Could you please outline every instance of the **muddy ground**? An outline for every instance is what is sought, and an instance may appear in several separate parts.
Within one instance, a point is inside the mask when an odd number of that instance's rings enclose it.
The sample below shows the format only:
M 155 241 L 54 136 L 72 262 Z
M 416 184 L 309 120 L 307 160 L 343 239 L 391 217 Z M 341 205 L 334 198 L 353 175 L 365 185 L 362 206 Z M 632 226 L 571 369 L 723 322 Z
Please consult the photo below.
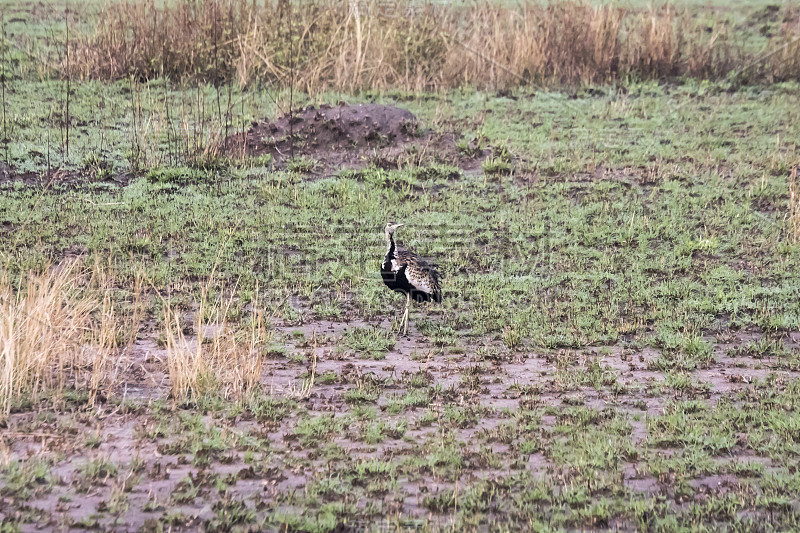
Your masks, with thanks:
M 276 294 L 306 275 L 307 289 L 322 281 L 322 298 L 300 298 L 270 324 L 275 337 L 264 351 L 258 392 L 241 400 L 221 394 L 181 401 L 171 398 L 166 348 L 155 311 L 114 365 L 112 390 L 92 406 L 85 390 L 68 390 L 64 397 L 19 404 L 0 430 L 0 531 L 300 531 L 463 530 L 670 531 L 695 529 L 765 531 L 774 518 L 788 532 L 800 519 L 797 494 L 799 335 L 793 325 L 792 278 L 778 268 L 796 261 L 792 247 L 778 241 L 770 218 L 786 204 L 785 187 L 731 185 L 725 165 L 706 153 L 696 158 L 715 162 L 710 177 L 686 162 L 619 165 L 558 156 L 505 155 L 501 140 L 488 149 L 455 133 L 433 132 L 400 107 L 367 104 L 310 107 L 276 120 L 259 122 L 222 144 L 228 162 L 261 160 L 253 176 L 247 167 L 227 184 L 203 182 L 183 196 L 150 180 L 111 179 L 129 187 L 90 205 L 78 194 L 73 215 L 57 200 L 31 225 L 8 209 L 0 220 L 0 238 L 15 232 L 37 247 L 45 224 L 62 224 L 46 257 L 89 254 L 91 231 L 111 219 L 101 246 L 118 238 L 124 246 L 112 250 L 154 268 L 170 263 L 189 303 L 201 277 L 217 265 L 234 279 L 273 253 L 297 267 L 313 247 L 322 259 L 320 273 L 338 275 L 342 256 L 377 267 L 383 245 L 379 231 L 391 201 L 423 220 L 467 218 L 433 256 L 449 267 L 444 306 L 415 306 L 407 338 L 393 333 L 402 302 L 384 292 L 379 279 L 343 274 L 340 285 L 307 270 L 276 280 Z M 54 173 L 16 175 L 0 165 L 0 179 L 38 188 L 57 178 Z M 565 126 L 546 135 L 540 144 L 565 138 L 576 153 L 591 153 L 571 137 L 577 129 Z M 334 196 L 350 213 L 330 232 L 330 212 L 315 217 Z M 360 172 L 325 180 L 343 169 L 370 167 L 403 170 L 365 178 Z M 81 186 L 89 173 L 62 174 L 61 182 Z M 235 236 L 235 252 L 216 262 L 229 236 Z M 44 195 L 19 200 L 19 205 L 41 205 L 53 199 Z M 527 175 L 516 165 L 526 157 L 537 170 Z M 535 121 L 523 138 L 529 143 L 542 124 Z M 420 230 L 416 245 L 433 242 Z M 458 168 L 440 173 L 436 163 Z M 363 236 L 346 226 L 362 224 Z
M 731 355 L 732 348 L 758 340 L 762 334 L 743 332 L 714 344 L 714 363 L 692 374 L 697 388 L 674 389 L 664 383 L 664 374 L 650 367 L 659 351 L 624 348 L 569 350 L 540 353 L 502 351 L 486 358 L 473 349 L 450 350 L 413 331 L 377 361 L 340 345 L 350 328 L 391 328 L 390 321 L 311 321 L 299 325 L 275 324 L 287 352 L 266 360 L 260 382 L 270 395 L 298 404 L 278 418 L 246 410 L 214 416 L 183 407 L 171 412 L 165 350 L 155 338 L 139 339 L 127 354 L 117 394 L 123 401 L 100 406 L 96 411 L 77 406 L 54 412 L 46 408 L 13 415 L 3 429 L 3 455 L 18 462 L 30 457 L 48 457 L 53 467 L 29 486 L 24 504 L 9 492 L 10 483 L 1 484 L 6 517 L 30 520 L 21 531 L 46 529 L 148 531 L 168 526 L 172 531 L 215 530 L 222 502 L 241 502 L 267 516 L 292 509 L 292 495 L 303 494 L 338 469 L 339 462 L 365 464 L 427 455 L 446 424 L 464 463 L 455 471 L 431 469 L 397 476 L 397 486 L 353 495 L 356 508 L 377 504 L 376 512 L 414 530 L 413 520 L 424 517 L 428 527 L 450 527 L 453 509 L 435 505 L 431 497 L 522 471 L 543 482 L 571 478 L 571 468 L 554 457 L 546 441 L 564 421 L 563 412 L 583 408 L 599 416 L 623 417 L 631 423 L 626 437 L 635 450 L 648 447 L 648 418 L 660 416 L 668 404 L 693 398 L 709 406 L 749 393 L 752 385 L 768 377 L 779 386 L 800 378 L 800 372 L 783 370 L 779 360 Z M 768 473 L 773 463 L 737 444 L 720 461 L 722 472 L 692 476 L 688 481 L 696 498 L 739 491 L 744 478 L 725 472 L 724 465 L 754 464 Z M 639 498 L 676 498 L 674 478 L 650 473 L 644 456 L 634 456 L 619 466 L 621 488 Z M 397 434 L 389 430 L 378 443 L 363 438 L 363 424 L 353 410 L 364 406 L 348 393 L 375 388 L 375 400 L 363 400 L 377 410 L 382 424 L 404 426 Z M 298 439 L 297 424 L 310 416 L 346 420 L 348 424 L 318 438 L 338 451 L 330 452 Z M 520 456 L 512 413 L 533 410 L 543 414 L 529 436 L 543 440 L 540 449 Z M 576 385 L 567 374 L 582 372 L 596 364 L 615 377 L 605 386 Z M 395 400 L 436 384 L 421 403 L 396 410 Z M 627 522 L 614 522 L 597 527 L 627 530 L 639 529 Z M 186 436 L 189 426 L 198 424 L 202 434 L 197 442 Z M 680 447 L 666 447 L 658 452 L 667 457 L 680 454 Z M 262 452 L 254 454 L 248 440 L 263 441 Z M 787 347 L 798 349 L 799 334 L 786 339 Z M 208 431 L 220 437 L 220 443 L 209 442 Z M 477 340 L 477 345 L 492 346 L 491 339 Z M 313 371 L 313 386 L 305 390 Z M 378 475 L 367 483 L 382 483 Z

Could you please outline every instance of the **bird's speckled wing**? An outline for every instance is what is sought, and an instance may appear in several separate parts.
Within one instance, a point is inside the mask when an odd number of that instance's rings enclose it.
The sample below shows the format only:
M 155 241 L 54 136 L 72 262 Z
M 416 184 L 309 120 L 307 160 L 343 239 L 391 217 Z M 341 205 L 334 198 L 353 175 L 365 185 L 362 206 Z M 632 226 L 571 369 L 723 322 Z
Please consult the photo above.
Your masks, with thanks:
M 441 283 L 441 276 L 435 263 L 423 260 L 418 255 L 411 251 L 397 248 L 395 260 L 400 267 L 406 266 L 405 274 L 409 282 L 416 290 L 429 294 L 435 301 L 440 302 L 442 298 Z

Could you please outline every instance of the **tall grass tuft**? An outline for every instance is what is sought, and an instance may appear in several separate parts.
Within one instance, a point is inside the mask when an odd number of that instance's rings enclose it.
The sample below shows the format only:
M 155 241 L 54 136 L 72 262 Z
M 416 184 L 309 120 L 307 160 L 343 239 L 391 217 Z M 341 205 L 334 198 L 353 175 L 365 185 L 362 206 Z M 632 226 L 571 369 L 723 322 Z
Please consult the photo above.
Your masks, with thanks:
M 735 27 L 721 19 L 710 28 L 684 7 L 660 3 L 642 9 L 582 1 L 503 3 L 422 3 L 406 0 L 400 2 L 323 0 L 316 2 L 225 0 L 181 0 L 165 3 L 146 0 L 107 2 L 92 33 L 74 37 L 70 64 L 62 67 L 76 77 L 110 79 L 132 76 L 141 79 L 160 77 L 218 83 L 235 81 L 242 85 L 255 82 L 294 87 L 310 93 L 327 89 L 344 90 L 398 88 L 412 90 L 448 88 L 466 85 L 497 88 L 527 84 L 601 83 L 631 77 L 639 79 L 684 76 L 718 78 L 737 70 L 751 78 L 779 79 L 800 78 L 798 54 L 800 24 L 790 22 L 799 16 L 787 7 L 780 36 L 772 42 L 778 52 L 766 55 L 767 50 L 745 53 Z
M 788 228 L 789 238 L 791 242 L 796 243 L 800 242 L 800 185 L 798 182 L 798 167 L 794 166 L 791 171 L 789 182 L 789 201 L 787 217 L 788 219 Z
M 240 328 L 235 328 L 227 319 L 234 297 L 209 301 L 207 286 L 203 291 L 193 321 L 194 336 L 187 336 L 185 324 L 178 308 L 165 301 L 165 312 L 163 332 L 166 343 L 168 369 L 171 386 L 171 396 L 176 400 L 197 402 L 200 398 L 209 394 L 218 394 L 227 399 L 243 400 L 256 391 L 259 384 L 262 370 L 261 350 L 271 337 L 262 311 L 255 312 L 250 321 Z
M 125 327 L 137 328 L 135 324 L 117 314 L 105 275 L 87 272 L 77 262 L 70 262 L 29 273 L 15 287 L 10 281 L 7 270 L 0 271 L 0 418 L 7 416 L 14 405 L 35 402 L 46 394 L 57 401 L 65 389 L 72 388 L 87 391 L 91 404 L 101 395 L 107 395 L 113 385 L 116 367 L 114 355 L 120 353 Z

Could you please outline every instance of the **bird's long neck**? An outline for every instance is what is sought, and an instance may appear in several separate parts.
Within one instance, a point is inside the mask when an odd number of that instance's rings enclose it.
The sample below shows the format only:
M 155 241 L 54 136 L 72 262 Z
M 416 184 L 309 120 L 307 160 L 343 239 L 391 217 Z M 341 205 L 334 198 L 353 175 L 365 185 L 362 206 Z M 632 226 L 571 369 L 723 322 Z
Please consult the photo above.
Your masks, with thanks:
M 392 233 L 387 231 L 385 235 L 387 243 L 387 251 L 386 256 L 391 257 L 395 254 L 395 244 L 394 239 Z

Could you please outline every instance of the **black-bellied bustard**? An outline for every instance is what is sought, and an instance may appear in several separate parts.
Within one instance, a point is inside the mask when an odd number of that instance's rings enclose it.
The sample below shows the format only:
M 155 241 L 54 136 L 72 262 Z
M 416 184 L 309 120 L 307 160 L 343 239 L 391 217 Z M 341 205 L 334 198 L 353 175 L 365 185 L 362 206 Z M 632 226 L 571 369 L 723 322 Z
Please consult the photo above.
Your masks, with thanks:
M 442 302 L 441 277 L 437 265 L 422 259 L 412 251 L 404 249 L 396 244 L 394 238 L 394 232 L 404 224 L 396 224 L 389 222 L 385 228 L 385 236 L 387 244 L 387 250 L 381 266 L 381 275 L 384 282 L 391 290 L 403 293 L 407 299 L 404 315 L 400 326 L 403 330 L 403 334 L 407 336 L 409 309 L 412 299 L 418 303 L 432 301 L 438 303 Z

